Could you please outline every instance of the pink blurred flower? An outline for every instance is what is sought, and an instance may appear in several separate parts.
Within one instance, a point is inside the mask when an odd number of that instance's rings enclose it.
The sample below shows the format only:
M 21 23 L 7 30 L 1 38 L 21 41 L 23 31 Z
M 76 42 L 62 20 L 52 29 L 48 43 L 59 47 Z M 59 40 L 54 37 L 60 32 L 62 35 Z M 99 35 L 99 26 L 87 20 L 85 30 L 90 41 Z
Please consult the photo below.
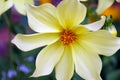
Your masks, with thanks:
M 6 28 L 0 29 L 0 56 L 6 56 L 6 55 L 8 51 L 7 49 L 9 49 L 7 47 L 9 39 L 9 32 L 8 28 L 4 27 Z

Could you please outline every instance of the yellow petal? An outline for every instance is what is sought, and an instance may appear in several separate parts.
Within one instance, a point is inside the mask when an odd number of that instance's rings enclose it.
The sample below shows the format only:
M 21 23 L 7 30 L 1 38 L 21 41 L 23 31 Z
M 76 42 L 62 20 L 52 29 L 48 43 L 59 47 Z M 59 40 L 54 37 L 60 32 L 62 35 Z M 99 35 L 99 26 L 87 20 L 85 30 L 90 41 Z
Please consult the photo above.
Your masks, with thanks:
M 63 45 L 59 42 L 57 42 L 53 44 L 48 46 L 41 51 L 38 55 L 36 61 L 36 69 L 32 76 L 30 77 L 37 77 L 46 75 L 50 74 L 53 70 L 56 64 L 57 64 L 61 57 L 63 53 L 64 49 Z
M 114 2 L 114 0 L 98 0 L 98 5 L 96 11 L 98 14 L 104 13 L 102 12 L 104 11 L 111 6 Z
M 72 77 L 74 72 L 74 65 L 73 61 L 72 54 L 70 47 L 66 46 L 63 53 L 62 57 L 58 63 L 55 68 L 56 75 L 56 79 L 59 80 L 71 80 Z
M 4 13 L 6 11 L 13 6 L 13 1 L 11 0 L 0 0 L 0 15 Z
M 57 16 L 61 25 L 62 25 L 62 27 L 66 28 L 67 27 L 68 28 L 72 26 L 77 25 L 83 21 L 86 15 L 86 7 L 77 0 L 65 0 L 61 1 L 61 2 L 57 7 Z
M 48 3 L 38 6 L 34 6 L 27 4 L 26 3 L 27 15 L 29 24 L 32 29 L 37 32 L 59 32 L 61 28 L 61 26 L 60 26 L 58 21 L 56 17 L 56 13 L 55 15 L 56 11 L 56 8 L 52 5 Z
M 118 49 L 119 51 L 120 45 L 120 38 L 118 38 L 114 36 L 110 33 L 109 32 L 104 30 L 100 30 L 100 31 L 93 32 L 89 33 L 89 35 L 85 38 L 87 39 L 84 39 L 85 42 L 92 47 L 97 51 L 98 51 L 99 54 L 109 56 L 113 55 Z
M 82 25 L 78 25 L 80 26 L 74 26 L 76 27 L 71 30 L 77 35 L 80 35 L 78 34 L 82 35 L 88 33 L 90 30 L 86 28 Z
M 12 39 L 12 43 L 13 43 L 20 49 L 24 51 L 28 51 L 39 47 L 51 44 L 55 42 L 59 39 L 59 34 L 57 33 L 45 33 L 41 34 L 39 33 L 40 34 L 35 34 L 27 35 L 17 34 L 13 40 Z
M 86 25 L 82 25 L 84 26 L 90 30 L 95 31 L 96 31 L 102 28 L 105 22 L 106 18 L 107 17 L 103 16 L 102 15 L 101 20 L 94 22 Z
M 34 4 L 34 0 L 12 0 L 14 1 L 14 5 L 16 9 L 20 14 L 25 15 L 26 15 L 25 4 L 25 3 Z
M 96 54 L 87 47 L 87 45 L 85 45 L 82 43 L 75 43 L 72 45 L 73 57 L 75 64 L 75 70 L 83 79 L 88 80 L 102 80 L 100 76 L 100 72 L 102 67 L 102 63 L 98 55 Z

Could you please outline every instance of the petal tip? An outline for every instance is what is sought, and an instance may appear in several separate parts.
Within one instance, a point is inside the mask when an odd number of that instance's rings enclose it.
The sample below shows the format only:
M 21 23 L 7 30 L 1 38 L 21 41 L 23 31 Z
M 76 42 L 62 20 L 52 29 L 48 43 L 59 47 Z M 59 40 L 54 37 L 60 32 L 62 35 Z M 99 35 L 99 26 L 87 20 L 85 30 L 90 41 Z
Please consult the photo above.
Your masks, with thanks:
M 16 35 L 11 41 L 12 44 L 16 44 Z
M 52 72 L 45 73 L 47 72 L 45 72 L 39 71 L 37 68 L 32 75 L 31 74 L 30 78 L 33 77 L 38 77 L 48 75 Z
M 106 19 L 106 16 L 101 16 L 102 19 Z
M 36 69 L 34 72 L 30 77 L 30 78 L 33 77 L 39 77 L 38 71 Z
M 11 40 L 11 44 L 12 42 L 15 46 L 16 44 L 16 47 L 25 52 L 25 51 L 29 51 L 27 49 L 23 48 L 22 44 L 21 46 L 20 38 L 21 34 L 18 34 Z
M 96 31 L 100 30 L 103 26 L 105 22 L 106 18 L 105 16 L 101 16 L 101 19 L 97 21 L 90 24 L 84 25 L 84 26 L 90 30 L 95 31 Z

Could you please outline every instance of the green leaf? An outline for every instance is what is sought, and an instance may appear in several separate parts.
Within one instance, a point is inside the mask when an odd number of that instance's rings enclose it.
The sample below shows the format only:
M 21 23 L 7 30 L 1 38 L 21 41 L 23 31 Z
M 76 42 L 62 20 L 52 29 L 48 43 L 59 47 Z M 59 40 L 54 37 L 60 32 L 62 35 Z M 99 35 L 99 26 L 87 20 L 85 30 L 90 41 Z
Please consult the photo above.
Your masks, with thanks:
M 105 80 L 120 80 L 120 69 L 118 70 L 116 70 L 112 72 L 107 75 L 107 79 Z

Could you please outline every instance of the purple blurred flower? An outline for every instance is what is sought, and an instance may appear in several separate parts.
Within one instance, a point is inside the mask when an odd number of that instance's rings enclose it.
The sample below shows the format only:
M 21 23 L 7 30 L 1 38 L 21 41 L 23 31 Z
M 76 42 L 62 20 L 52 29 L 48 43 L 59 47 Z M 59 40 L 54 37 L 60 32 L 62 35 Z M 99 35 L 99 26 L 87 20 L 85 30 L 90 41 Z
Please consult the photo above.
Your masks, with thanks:
M 61 0 L 52 0 L 52 4 L 56 6 L 61 2 L 59 1 L 63 1 Z
M 2 75 L 1 80 L 6 80 L 6 75 L 5 71 L 2 71 L 1 73 Z
M 9 70 L 7 76 L 10 78 L 12 78 L 16 76 L 17 74 L 18 73 L 14 70 Z
M 13 6 L 12 8 L 12 21 L 15 22 L 19 22 L 21 20 L 21 16 L 16 10 Z
M 0 55 L 2 56 L 6 56 L 7 50 L 6 44 L 5 46 L 1 41 L 0 43 Z
M 25 59 L 25 60 L 29 62 L 33 62 L 34 61 L 34 57 L 32 56 L 30 56 Z
M 37 6 L 39 5 L 39 0 L 34 0 L 34 5 Z
M 8 28 L 4 27 L 6 28 L 0 29 L 0 55 L 2 56 L 6 56 L 8 49 L 7 51 L 7 46 L 9 39 L 9 35 L 8 37 L 9 32 Z
M 20 65 L 18 68 L 18 70 L 25 73 L 26 74 L 27 74 L 31 71 L 28 67 L 24 65 Z

